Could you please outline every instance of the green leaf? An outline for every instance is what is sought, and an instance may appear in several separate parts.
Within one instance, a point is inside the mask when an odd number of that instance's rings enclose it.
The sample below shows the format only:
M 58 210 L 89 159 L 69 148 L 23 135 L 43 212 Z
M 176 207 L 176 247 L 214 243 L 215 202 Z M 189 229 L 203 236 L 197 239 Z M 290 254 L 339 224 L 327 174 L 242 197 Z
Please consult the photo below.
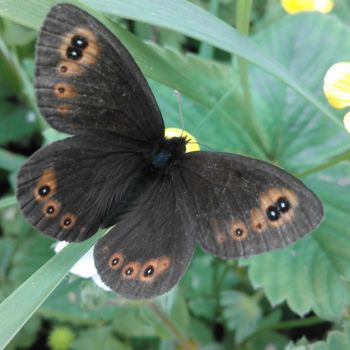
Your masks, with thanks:
M 261 310 L 257 301 L 254 297 L 250 297 L 244 293 L 233 291 L 224 291 L 221 295 L 221 304 L 223 308 L 223 315 L 227 323 L 227 328 L 235 330 L 235 342 L 239 344 L 248 336 L 256 330 L 258 322 L 262 315 Z
M 5 347 L 26 322 L 40 306 L 63 279 L 70 269 L 75 263 L 96 241 L 101 236 L 97 233 L 94 237 L 80 244 L 72 244 L 63 249 L 59 254 L 57 254 L 39 269 L 18 288 L 7 298 L 0 304 L 0 347 Z
M 348 163 L 314 174 L 304 180 L 321 198 L 325 208 L 325 218 L 319 229 L 314 233 L 286 249 L 257 256 L 241 262 L 249 266 L 249 276 L 255 288 L 262 287 L 273 306 L 286 300 L 291 309 L 301 316 L 312 310 L 323 319 L 336 319 L 342 316 L 350 302 L 350 258 L 348 253 L 350 249 L 350 218 L 347 211 L 350 206 L 349 186 L 350 168 Z M 290 169 L 304 169 L 315 163 L 325 162 L 328 157 L 349 148 L 350 138 L 345 132 L 339 130 L 322 118 L 314 108 L 298 98 L 296 94 L 275 79 L 253 68 L 251 76 L 257 114 L 265 134 L 264 138 L 269 144 L 267 151 L 269 158 Z M 299 73 L 304 84 L 321 97 L 323 77 L 327 69 L 333 62 L 340 61 L 350 56 L 350 45 L 343 44 L 341 48 L 335 43 L 343 37 L 350 35 L 350 30 L 335 18 L 312 14 L 305 14 L 289 17 L 261 33 L 257 39 L 263 47 L 270 51 L 292 70 Z
M 25 160 L 25 157 L 22 156 L 11 152 L 4 149 L 0 148 L 0 169 L 1 169 L 9 171 L 17 171 L 18 169 L 22 164 Z
M 86 3 L 96 9 L 106 13 L 133 19 L 171 29 L 208 43 L 223 50 L 237 55 L 262 68 L 282 81 L 301 95 L 332 121 L 339 128 L 343 127 L 334 114 L 320 102 L 307 90 L 280 64 L 261 50 L 250 40 L 242 36 L 234 29 L 216 17 L 194 5 L 184 0 L 179 0 L 175 2 L 171 0 L 131 0 L 127 1 L 119 0 L 107 0 L 102 2 L 95 0 L 85 0 Z M 52 0 L 44 2 L 40 0 L 29 0 L 25 2 L 17 0 L 1 0 L 0 7 L 0 15 L 27 26 L 38 29 L 50 6 L 54 3 Z M 163 67 L 171 71 L 171 67 L 163 65 L 153 69 L 156 57 L 145 54 L 145 49 L 135 52 L 136 45 L 141 46 L 132 40 L 133 47 L 127 45 L 138 60 L 142 68 L 150 68 L 145 73 L 170 86 L 174 86 L 176 75 L 170 73 L 170 80 Z M 185 76 L 178 72 L 181 78 L 177 80 L 179 87 L 183 87 L 188 95 L 196 96 L 200 101 L 202 97 L 195 93 L 197 86 L 189 83 Z
M 39 309 L 40 314 L 47 318 L 48 318 L 62 322 L 68 322 L 79 325 L 97 325 L 99 320 L 107 322 L 113 320 L 117 317 L 116 312 L 117 307 L 111 307 L 108 302 L 109 302 L 112 293 L 106 293 L 100 288 L 95 285 L 91 280 L 87 281 L 75 276 L 70 276 L 69 280 L 66 280 L 61 283 Z M 92 297 L 90 291 L 90 298 L 87 299 L 86 295 L 87 289 L 95 291 L 95 295 Z M 95 300 L 95 305 L 90 305 Z
M 17 247 L 11 260 L 11 268 L 8 274 L 8 277 L 14 284 L 18 285 L 26 279 L 28 278 L 50 258 L 54 255 L 54 253 L 51 247 L 52 245 L 52 240 L 45 237 L 41 234 L 36 233 L 28 238 L 24 239 L 17 243 Z
M 0 99 L 0 144 L 3 145 L 29 135 L 35 131 L 37 126 L 35 120 L 36 122 L 36 117 L 34 113 L 26 110 L 22 108 L 16 108 L 13 106 L 8 105 L 10 104 L 1 103 Z
M 74 341 L 72 345 L 72 349 L 77 350 L 95 349 L 104 350 L 118 349 L 119 350 L 131 350 L 130 346 L 120 341 L 115 337 L 113 335 L 110 328 L 104 327 L 100 327 L 95 329 L 89 329 L 82 331 L 78 334 L 78 338 Z
M 16 198 L 15 196 L 7 196 L 9 197 L 5 197 L 1 199 L 0 200 L 0 209 L 15 205 L 17 203 Z
M 36 340 L 41 326 L 41 320 L 39 316 L 34 316 L 27 322 L 21 330 L 11 342 L 10 342 L 6 348 L 6 350 L 29 349 L 30 349 L 33 344 Z
M 250 77 L 253 96 L 255 113 L 264 142 L 266 155 L 268 153 L 270 159 L 291 170 L 297 169 L 300 171 L 321 164 L 326 160 L 350 149 L 350 139 L 347 132 L 324 118 L 315 107 L 311 105 L 280 81 L 258 69 L 252 68 Z M 271 53 L 295 75 L 298 75 L 301 83 L 318 98 L 325 101 L 323 90 L 323 79 L 329 67 L 336 62 L 348 60 L 350 56 L 350 40 L 340 45 L 344 37 L 350 37 L 350 28 L 340 22 L 337 18 L 315 14 L 302 14 L 288 17 L 259 34 L 256 40 L 263 49 Z M 336 112 L 340 119 L 344 113 L 343 111 Z M 303 33 L 308 33 L 306 37 Z

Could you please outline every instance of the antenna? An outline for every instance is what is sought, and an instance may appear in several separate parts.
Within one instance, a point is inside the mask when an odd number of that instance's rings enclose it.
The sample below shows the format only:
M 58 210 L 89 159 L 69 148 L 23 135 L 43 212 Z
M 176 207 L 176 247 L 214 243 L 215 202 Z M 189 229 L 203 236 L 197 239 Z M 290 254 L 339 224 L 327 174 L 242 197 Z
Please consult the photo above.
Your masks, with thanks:
M 184 126 L 184 122 L 182 110 L 182 100 L 181 95 L 179 91 L 175 89 L 173 92 L 177 99 L 179 108 L 179 112 L 181 123 L 181 128 L 182 132 L 181 137 L 183 136 Z

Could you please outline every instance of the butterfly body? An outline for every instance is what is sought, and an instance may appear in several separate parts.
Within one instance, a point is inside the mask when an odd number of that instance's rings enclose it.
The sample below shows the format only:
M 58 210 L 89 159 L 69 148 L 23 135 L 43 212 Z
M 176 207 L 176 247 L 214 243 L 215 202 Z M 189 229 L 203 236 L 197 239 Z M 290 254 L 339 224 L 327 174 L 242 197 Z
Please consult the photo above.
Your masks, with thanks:
M 227 153 L 201 151 L 186 153 L 188 139 L 181 136 L 168 139 L 164 137 L 164 122 L 152 93 L 140 70 L 123 45 L 101 24 L 87 13 L 72 5 L 60 4 L 51 9 L 44 23 L 37 42 L 35 86 L 39 109 L 51 126 L 74 136 L 54 143 L 39 150 L 22 166 L 17 179 L 17 197 L 23 212 L 31 224 L 46 234 L 58 239 L 74 242 L 86 239 L 96 232 L 99 227 L 114 227 L 96 243 L 94 250 L 95 265 L 103 281 L 117 293 L 130 298 L 148 298 L 164 293 L 177 283 L 187 268 L 197 243 L 210 253 L 225 258 L 244 257 L 284 246 L 296 240 L 317 227 L 323 216 L 322 203 L 303 183 L 280 168 L 255 159 Z

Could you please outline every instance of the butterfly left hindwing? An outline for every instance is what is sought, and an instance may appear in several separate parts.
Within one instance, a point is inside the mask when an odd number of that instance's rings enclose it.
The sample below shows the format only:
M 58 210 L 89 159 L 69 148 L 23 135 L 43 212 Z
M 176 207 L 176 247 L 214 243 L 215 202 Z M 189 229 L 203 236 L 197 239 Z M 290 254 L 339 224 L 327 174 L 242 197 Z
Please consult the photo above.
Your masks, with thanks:
M 17 187 L 17 197 L 22 211 L 32 225 L 48 235 L 60 240 L 71 241 L 80 241 L 86 239 L 97 231 L 98 227 L 112 225 L 119 213 L 124 210 L 125 202 L 129 202 L 141 188 L 140 166 L 142 168 L 142 161 L 137 153 L 138 148 L 126 139 L 105 133 L 96 133 L 95 137 L 87 136 L 75 136 L 54 143 L 41 149 L 31 156 L 21 168 L 18 174 Z

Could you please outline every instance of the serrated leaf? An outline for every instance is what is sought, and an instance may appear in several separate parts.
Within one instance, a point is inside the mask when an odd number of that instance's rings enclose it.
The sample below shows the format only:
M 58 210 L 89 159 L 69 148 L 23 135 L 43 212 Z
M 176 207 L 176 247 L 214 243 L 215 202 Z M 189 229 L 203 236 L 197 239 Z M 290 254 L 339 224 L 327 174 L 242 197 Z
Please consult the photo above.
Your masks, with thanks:
M 240 292 L 232 291 L 224 291 L 221 295 L 221 299 L 220 301 L 223 308 L 223 315 L 227 323 L 227 327 L 235 330 L 235 342 L 240 343 L 248 336 L 253 333 L 256 328 L 259 321 L 262 315 L 260 307 L 256 299 L 245 294 Z
M 104 350 L 118 349 L 119 350 L 131 350 L 130 346 L 122 342 L 115 337 L 113 335 L 110 328 L 105 327 L 101 328 L 89 329 L 82 331 L 78 334 L 78 338 L 74 341 L 72 345 L 72 349 L 77 350 L 95 349 Z
M 249 276 L 255 288 L 263 287 L 267 297 L 274 306 L 286 300 L 290 308 L 301 316 L 312 310 L 323 319 L 336 319 L 342 316 L 350 304 L 350 230 L 350 218 L 348 212 L 350 205 L 349 187 L 350 175 L 350 164 L 344 164 L 308 178 L 307 183 L 320 195 L 325 207 L 326 216 L 319 229 L 296 243 L 284 249 L 264 254 L 241 261 L 242 264 L 249 266 Z
M 291 170 L 302 171 L 320 163 L 350 148 L 350 138 L 344 128 L 340 129 L 321 116 L 317 110 L 284 84 L 262 71 L 252 67 L 250 77 L 251 84 L 255 105 L 255 115 L 265 146 L 265 151 L 270 159 Z M 256 39 L 260 46 L 269 52 L 294 74 L 299 76 L 300 81 L 321 100 L 325 100 L 323 89 L 323 79 L 329 67 L 337 61 L 350 60 L 350 41 L 338 46 L 342 38 L 350 36 L 350 28 L 342 24 L 337 18 L 324 16 L 317 14 L 302 14 L 294 16 L 290 16 L 260 33 Z M 344 111 L 336 111 L 339 119 L 343 116 Z

